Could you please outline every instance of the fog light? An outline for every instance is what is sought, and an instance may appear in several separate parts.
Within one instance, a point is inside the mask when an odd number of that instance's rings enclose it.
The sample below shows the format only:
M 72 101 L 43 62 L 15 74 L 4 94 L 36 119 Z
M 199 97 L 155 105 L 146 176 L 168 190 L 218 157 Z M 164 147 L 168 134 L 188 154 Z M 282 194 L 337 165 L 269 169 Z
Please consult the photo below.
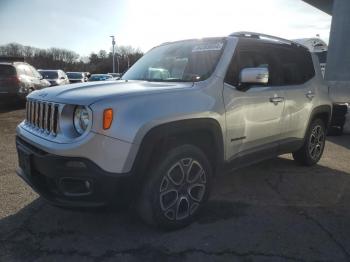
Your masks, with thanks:
M 92 182 L 88 180 L 84 179 L 74 178 L 61 178 L 59 182 L 59 187 L 63 194 L 69 196 L 81 196 L 88 195 L 92 193 Z

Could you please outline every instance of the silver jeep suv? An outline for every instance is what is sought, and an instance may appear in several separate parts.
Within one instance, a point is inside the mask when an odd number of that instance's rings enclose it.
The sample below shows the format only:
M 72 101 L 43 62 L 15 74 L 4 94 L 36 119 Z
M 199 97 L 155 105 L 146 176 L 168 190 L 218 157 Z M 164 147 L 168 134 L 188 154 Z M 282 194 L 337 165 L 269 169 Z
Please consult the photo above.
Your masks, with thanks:
M 36 191 L 54 205 L 87 207 L 123 203 L 134 207 L 146 222 L 164 228 L 177 228 L 190 224 L 208 198 L 212 178 L 224 170 L 237 168 L 286 153 L 292 153 L 295 160 L 301 164 L 311 166 L 318 162 L 324 150 L 326 130 L 331 117 L 331 104 L 317 59 L 306 48 L 285 39 L 255 33 L 239 32 L 226 37 L 197 39 L 166 43 L 152 49 L 127 71 L 119 81 L 92 82 L 52 88 L 33 92 L 27 98 L 26 118 L 17 128 L 17 137 L 16 141 L 19 158 L 18 174 Z

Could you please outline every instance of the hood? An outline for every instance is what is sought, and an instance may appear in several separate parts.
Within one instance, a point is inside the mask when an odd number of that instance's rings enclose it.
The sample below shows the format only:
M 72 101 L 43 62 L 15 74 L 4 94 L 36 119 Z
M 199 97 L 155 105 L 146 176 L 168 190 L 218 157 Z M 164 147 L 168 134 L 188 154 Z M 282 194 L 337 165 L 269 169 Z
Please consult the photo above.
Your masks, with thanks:
M 97 101 L 114 96 L 131 95 L 162 92 L 168 90 L 185 88 L 189 88 L 193 86 L 193 82 L 180 83 L 158 82 L 133 81 L 118 80 L 120 81 L 105 81 L 91 82 L 57 86 L 32 92 L 28 97 L 35 99 L 60 103 L 83 105 L 89 105 Z

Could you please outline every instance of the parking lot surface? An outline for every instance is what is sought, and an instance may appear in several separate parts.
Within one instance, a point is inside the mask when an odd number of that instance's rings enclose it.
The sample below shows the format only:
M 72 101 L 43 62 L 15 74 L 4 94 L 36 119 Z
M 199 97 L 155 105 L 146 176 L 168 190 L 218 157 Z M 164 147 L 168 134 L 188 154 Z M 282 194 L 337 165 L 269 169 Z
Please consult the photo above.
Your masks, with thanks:
M 13 108 L 0 111 L 0 261 L 350 261 L 350 136 L 329 137 L 323 158 L 317 166 L 309 168 L 298 166 L 289 154 L 218 177 L 215 182 L 211 200 L 196 222 L 187 228 L 170 232 L 163 232 L 146 226 L 129 212 L 85 211 L 64 210 L 49 205 L 30 189 L 15 173 L 17 162 L 15 147 L 15 127 L 24 118 L 24 109 Z

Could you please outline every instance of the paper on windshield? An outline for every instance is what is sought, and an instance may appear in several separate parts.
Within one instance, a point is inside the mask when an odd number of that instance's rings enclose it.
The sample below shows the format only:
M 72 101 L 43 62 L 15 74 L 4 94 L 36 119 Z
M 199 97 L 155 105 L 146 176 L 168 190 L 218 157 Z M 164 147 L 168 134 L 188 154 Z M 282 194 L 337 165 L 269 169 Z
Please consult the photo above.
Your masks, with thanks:
M 197 45 L 193 47 L 192 52 L 196 52 L 211 51 L 217 51 L 222 49 L 223 45 L 223 43 L 221 42 L 218 42 L 214 43 L 204 43 Z

